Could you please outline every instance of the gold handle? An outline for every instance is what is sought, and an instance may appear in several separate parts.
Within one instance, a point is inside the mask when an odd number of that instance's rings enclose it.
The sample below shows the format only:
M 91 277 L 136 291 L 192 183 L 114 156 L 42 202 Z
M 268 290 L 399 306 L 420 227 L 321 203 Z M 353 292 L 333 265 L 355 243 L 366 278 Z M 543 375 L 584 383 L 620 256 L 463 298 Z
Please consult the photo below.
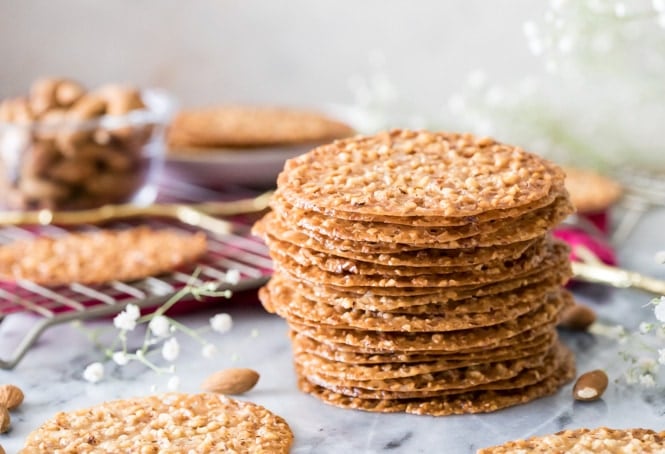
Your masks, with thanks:
M 18 212 L 12 211 L 0 212 L 0 226 L 5 225 L 36 224 L 46 225 L 53 224 L 63 225 L 96 224 L 114 220 L 145 216 L 174 218 L 191 225 L 196 225 L 205 228 L 201 223 L 213 228 L 209 229 L 216 232 L 221 228 L 222 221 L 211 216 L 228 216 L 258 212 L 267 208 L 272 192 L 267 192 L 255 198 L 226 202 L 207 202 L 195 204 L 155 204 L 143 207 L 130 204 L 108 205 L 93 209 L 77 211 L 65 212 L 46 210 Z M 195 221 L 199 224 L 191 224 Z

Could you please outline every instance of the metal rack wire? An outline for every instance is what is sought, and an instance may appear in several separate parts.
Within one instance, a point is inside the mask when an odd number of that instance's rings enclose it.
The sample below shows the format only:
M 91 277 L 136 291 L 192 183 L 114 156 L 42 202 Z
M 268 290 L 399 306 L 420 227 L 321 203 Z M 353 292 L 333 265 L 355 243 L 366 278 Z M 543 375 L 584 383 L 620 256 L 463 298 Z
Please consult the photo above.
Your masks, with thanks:
M 84 320 L 117 314 L 129 303 L 135 304 L 142 308 L 157 307 L 192 280 L 192 272 L 198 269 L 199 273 L 196 284 L 211 280 L 220 282 L 220 289 L 239 291 L 258 287 L 268 279 L 271 271 L 271 262 L 264 244 L 250 235 L 249 219 L 238 218 L 232 221 L 233 228 L 232 233 L 221 235 L 208 233 L 208 251 L 197 263 L 166 275 L 151 277 L 131 283 L 116 281 L 97 286 L 90 286 L 77 283 L 55 288 L 45 287 L 29 281 L 19 281 L 11 283 L 0 283 L 0 323 L 12 313 L 29 313 L 35 318 L 34 324 L 18 343 L 9 358 L 0 358 L 0 369 L 12 369 L 17 365 L 45 330 L 52 326 L 77 320 Z M 53 226 L 29 227 L 12 226 L 0 228 L 0 244 L 37 236 L 57 236 L 67 232 L 63 229 Z M 192 229 L 174 222 L 159 220 L 150 220 L 146 223 L 155 228 L 166 228 L 187 231 Z M 238 281 L 225 282 L 226 273 L 233 268 L 241 275 Z M 133 225 L 133 222 L 118 222 L 104 227 L 121 229 Z M 92 230 L 98 228 L 91 225 L 78 226 L 76 230 Z

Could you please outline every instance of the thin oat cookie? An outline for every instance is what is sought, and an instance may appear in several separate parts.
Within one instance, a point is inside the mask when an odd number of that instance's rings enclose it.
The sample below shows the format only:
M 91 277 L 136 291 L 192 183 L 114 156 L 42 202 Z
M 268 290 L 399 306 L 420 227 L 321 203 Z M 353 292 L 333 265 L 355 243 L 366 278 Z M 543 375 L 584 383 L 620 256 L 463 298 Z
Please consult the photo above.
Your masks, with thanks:
M 304 392 L 312 395 L 331 405 L 344 408 L 348 408 L 372 412 L 403 412 L 422 415 L 443 416 L 458 414 L 484 413 L 496 411 L 505 408 L 526 403 L 553 394 L 562 386 L 573 378 L 575 373 L 574 359 L 570 354 L 557 370 L 551 375 L 536 383 L 525 387 L 507 390 L 487 391 L 475 391 L 448 396 L 417 399 L 365 399 L 346 396 L 308 382 L 304 377 L 299 377 L 298 386 Z
M 389 266 L 366 262 L 361 259 L 354 259 L 343 258 L 330 254 L 271 239 L 268 235 L 266 242 L 272 254 L 288 257 L 302 266 L 308 267 L 312 266 L 331 273 L 340 274 L 373 275 L 379 274 L 387 276 L 414 276 L 426 274 L 447 274 L 467 272 L 481 272 L 487 275 L 507 274 L 516 262 L 521 262 L 529 259 L 542 260 L 550 251 L 548 243 L 552 241 L 550 237 L 541 238 L 540 241 L 535 242 L 518 257 L 506 260 L 498 260 L 470 266 L 447 266 L 425 265 L 424 263 L 417 267 L 405 266 Z
M 347 329 L 356 329 L 378 331 L 407 332 L 438 332 L 477 328 L 499 324 L 516 318 L 534 310 L 548 299 L 544 293 L 538 299 L 520 300 L 516 305 L 505 307 L 498 306 L 493 310 L 488 312 L 459 314 L 450 313 L 414 314 L 400 314 L 353 309 L 347 309 L 320 301 L 309 300 L 295 292 L 289 287 L 279 287 L 270 283 L 259 291 L 259 298 L 265 309 L 286 319 L 297 318 L 307 325 L 315 326 L 319 325 Z
M 301 156 L 288 160 L 277 181 L 284 198 L 297 207 L 318 211 L 337 210 L 371 215 L 412 216 L 467 217 L 493 210 L 502 210 L 520 207 L 547 197 L 551 189 L 563 181 L 565 175 L 559 168 L 542 158 L 515 147 L 499 143 L 489 138 L 476 138 L 467 134 L 432 133 L 424 131 L 396 130 L 372 136 L 341 140 L 329 145 L 319 147 Z
M 123 281 L 131 281 L 168 272 L 195 261 L 206 252 L 206 236 L 201 232 L 194 234 L 186 234 L 170 230 L 157 230 L 144 226 L 121 230 L 102 230 L 80 233 L 69 233 L 55 238 L 43 237 L 27 240 L 20 240 L 0 247 L 0 278 L 7 280 L 28 280 L 41 285 L 54 286 L 76 283 L 89 284 L 100 284 L 116 280 Z
M 180 112 L 170 125 L 167 139 L 171 148 L 178 150 L 193 148 L 199 150 L 211 147 L 229 147 L 250 149 L 254 147 L 326 142 L 334 139 L 352 136 L 355 132 L 347 125 L 317 113 L 278 108 L 241 106 L 222 106 L 185 110 Z
M 454 242 L 462 247 L 469 242 L 468 238 L 478 236 L 485 238 L 506 236 L 504 232 L 519 225 L 523 231 L 526 226 L 536 225 L 537 221 L 545 221 L 552 222 L 549 229 L 561 220 L 557 213 L 564 213 L 564 217 L 573 211 L 572 206 L 567 197 L 562 196 L 556 199 L 551 204 L 533 211 L 519 215 L 518 217 L 480 223 L 475 222 L 460 226 L 428 227 L 417 227 L 379 222 L 365 222 L 355 221 L 351 222 L 327 216 L 311 211 L 296 209 L 291 209 L 287 206 L 275 211 L 276 215 L 281 219 L 283 223 L 290 224 L 307 234 L 312 233 L 339 240 L 345 240 L 359 242 L 363 241 L 387 243 L 396 243 L 427 247 Z
M 232 452 L 288 453 L 293 441 L 293 435 L 286 421 L 263 407 L 249 402 L 242 402 L 217 394 L 192 394 L 170 393 L 161 395 L 111 401 L 86 409 L 58 413 L 29 435 L 21 452 L 26 454 L 38 452 L 141 452 L 145 446 L 153 446 L 155 452 L 176 454 L 191 452 L 203 453 Z
M 402 250 L 388 252 L 368 253 L 363 253 L 353 250 L 331 250 L 299 231 L 283 224 L 279 225 L 268 223 L 269 219 L 263 218 L 254 225 L 253 233 L 266 241 L 275 240 L 329 255 L 343 259 L 359 260 L 386 266 L 400 266 L 417 267 L 428 266 L 449 267 L 472 266 L 495 261 L 502 261 L 519 258 L 527 249 L 536 243 L 542 241 L 542 237 L 506 245 L 481 248 L 451 249 L 414 248 L 408 247 Z
M 600 427 L 592 429 L 586 428 L 564 430 L 556 433 L 540 436 L 535 436 L 525 440 L 509 441 L 501 445 L 478 449 L 477 454 L 493 454 L 562 452 L 574 454 L 597 452 L 602 448 L 603 452 L 619 454 L 648 453 L 660 453 L 665 452 L 665 431 L 659 432 L 647 429 L 613 429 L 605 427 Z
M 336 385 L 325 381 L 321 382 L 299 370 L 299 375 L 304 376 L 307 380 L 320 386 L 346 396 L 367 399 L 406 399 L 451 396 L 457 394 L 480 391 L 488 391 L 507 390 L 524 387 L 538 383 L 550 375 L 561 366 L 562 361 L 566 361 L 571 352 L 564 350 L 549 355 L 546 359 L 538 364 L 530 364 L 515 375 L 508 378 L 495 380 L 466 387 L 446 387 L 446 389 L 423 389 L 405 390 L 369 389 L 362 386 L 363 382 L 356 382 L 354 387 L 342 382 L 342 385 Z
M 548 350 L 558 338 L 556 331 L 548 331 L 530 338 L 518 335 L 510 344 L 486 348 L 454 352 L 381 352 L 382 353 L 355 351 L 335 344 L 320 342 L 292 331 L 289 334 L 291 338 L 294 354 L 304 353 L 316 356 L 321 360 L 328 361 L 340 370 L 342 370 L 349 365 L 364 367 L 370 367 L 377 365 L 384 369 L 400 368 L 413 363 L 426 363 L 461 361 L 474 361 L 487 362 L 493 359 L 512 359 Z M 339 363 L 345 364 L 346 366 L 339 366 Z
M 516 376 L 524 369 L 539 366 L 545 362 L 546 352 L 524 357 L 508 360 L 501 360 L 465 365 L 448 367 L 442 366 L 436 369 L 424 370 L 420 373 L 403 376 L 392 376 L 385 374 L 379 376 L 371 375 L 361 375 L 347 376 L 325 369 L 320 369 L 317 362 L 309 362 L 311 358 L 300 355 L 295 357 L 295 362 L 302 375 L 306 376 L 308 380 L 320 386 L 327 387 L 336 386 L 398 392 L 437 391 L 468 388 L 480 385 L 507 379 Z M 422 369 L 412 365 L 412 369 Z
M 351 329 L 341 329 L 319 326 L 309 326 L 294 317 L 287 321 L 291 329 L 321 342 L 329 342 L 337 344 L 345 344 L 360 348 L 368 348 L 380 351 L 456 351 L 465 349 L 495 346 L 504 340 L 514 337 L 538 327 L 544 326 L 553 329 L 557 322 L 561 311 L 573 304 L 571 295 L 562 290 L 561 295 L 552 295 L 547 302 L 531 312 L 509 321 L 501 324 L 473 329 L 446 332 L 428 333 L 411 333 L 367 331 Z
M 559 261 L 567 258 L 569 250 L 568 246 L 561 242 L 557 241 L 547 246 L 544 254 L 535 254 L 526 256 L 506 265 L 506 272 L 498 275 L 488 274 L 482 271 L 471 271 L 441 274 L 427 274 L 408 276 L 394 276 L 378 273 L 370 275 L 340 274 L 326 272 L 317 267 L 300 265 L 291 257 L 270 251 L 276 269 L 297 279 L 325 285 L 332 285 L 340 287 L 378 287 L 383 289 L 408 288 L 414 288 L 419 289 L 433 287 L 444 287 L 449 289 L 453 287 L 462 287 L 474 285 L 479 286 L 518 278 L 542 268 L 541 264 L 547 260 Z

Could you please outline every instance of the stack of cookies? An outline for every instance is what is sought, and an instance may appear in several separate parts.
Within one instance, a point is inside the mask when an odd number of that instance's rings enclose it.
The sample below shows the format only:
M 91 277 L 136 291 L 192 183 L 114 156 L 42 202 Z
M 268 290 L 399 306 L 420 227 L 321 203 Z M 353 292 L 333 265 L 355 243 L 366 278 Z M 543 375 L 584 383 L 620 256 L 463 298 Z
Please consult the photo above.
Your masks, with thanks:
M 396 130 L 378 135 L 340 140 L 288 161 L 280 175 L 271 211 L 253 229 L 268 243 L 276 273 L 259 294 L 264 307 L 288 320 L 300 389 L 336 406 L 383 412 L 403 411 L 418 414 L 441 415 L 492 411 L 551 394 L 575 375 L 572 354 L 558 342 L 555 327 L 561 312 L 573 303 L 570 294 L 561 287 L 571 274 L 567 247 L 551 238 L 549 231 L 572 212 L 561 169 L 519 148 L 467 135 Z

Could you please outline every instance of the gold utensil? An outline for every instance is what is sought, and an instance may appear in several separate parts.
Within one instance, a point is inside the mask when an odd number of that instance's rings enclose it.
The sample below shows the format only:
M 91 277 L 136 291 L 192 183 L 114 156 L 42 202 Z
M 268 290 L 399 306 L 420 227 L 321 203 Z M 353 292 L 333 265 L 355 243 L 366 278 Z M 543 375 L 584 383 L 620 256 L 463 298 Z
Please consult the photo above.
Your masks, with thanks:
M 582 261 L 579 262 L 573 261 L 572 266 L 575 279 L 590 282 L 603 284 L 618 288 L 636 288 L 659 295 L 665 295 L 665 281 L 649 277 L 636 272 L 604 264 L 587 248 L 583 246 L 576 246 L 573 251 Z
M 202 228 L 217 233 L 222 234 L 231 232 L 231 226 L 229 222 L 217 218 L 214 216 L 228 216 L 258 212 L 267 208 L 273 191 L 269 191 L 254 198 L 225 202 L 206 202 L 194 204 L 155 204 L 143 207 L 130 204 L 108 205 L 93 209 L 67 212 L 47 210 L 0 212 L 0 226 L 5 225 L 37 224 L 42 225 L 56 224 L 62 225 L 96 224 L 121 219 L 136 217 L 162 217 L 176 219 L 186 224 Z

